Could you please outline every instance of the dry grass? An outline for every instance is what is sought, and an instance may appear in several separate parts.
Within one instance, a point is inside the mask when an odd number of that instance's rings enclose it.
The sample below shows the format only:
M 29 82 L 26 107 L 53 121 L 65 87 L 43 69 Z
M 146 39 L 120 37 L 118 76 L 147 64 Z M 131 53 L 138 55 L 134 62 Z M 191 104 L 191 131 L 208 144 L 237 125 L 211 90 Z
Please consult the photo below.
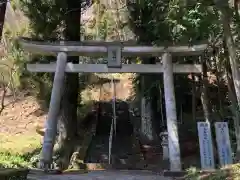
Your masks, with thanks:
M 1 133 L 0 136 L 0 151 L 3 152 L 10 152 L 13 154 L 24 154 L 32 151 L 39 147 L 40 147 L 41 138 L 39 135 L 27 134 L 28 133 L 17 135 L 6 135 Z
M 18 96 L 15 101 L 12 96 L 8 95 L 5 101 L 6 108 L 5 108 L 0 116 L 0 152 L 6 151 L 19 154 L 28 152 L 40 146 L 41 138 L 36 132 L 36 123 L 42 124 L 44 122 L 46 115 L 41 110 L 36 101 L 33 97 L 28 96 L 26 97 L 22 96 Z

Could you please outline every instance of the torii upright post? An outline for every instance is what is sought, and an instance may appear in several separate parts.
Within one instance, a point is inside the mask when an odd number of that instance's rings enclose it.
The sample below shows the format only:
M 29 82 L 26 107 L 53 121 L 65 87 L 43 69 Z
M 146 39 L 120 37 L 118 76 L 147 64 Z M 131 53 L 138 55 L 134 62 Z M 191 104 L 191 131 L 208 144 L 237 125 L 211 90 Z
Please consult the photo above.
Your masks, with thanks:
M 164 87 L 165 104 L 167 121 L 168 139 L 168 145 L 170 157 L 169 155 L 170 164 L 170 167 L 171 171 L 180 171 L 181 169 L 180 150 L 178 134 L 177 122 L 176 105 L 173 76 L 173 69 L 172 58 L 170 54 L 165 52 L 162 56 L 163 67 L 164 71 L 163 73 Z
M 48 169 L 52 161 L 53 147 L 55 143 L 55 140 L 57 131 L 58 117 L 60 109 L 60 104 L 63 86 L 64 85 L 65 71 L 67 61 L 67 57 L 66 53 L 60 52 L 57 57 L 57 62 L 52 91 L 50 103 L 49 108 L 48 118 L 47 118 L 44 137 L 43 145 L 42 149 L 41 166 L 47 169 Z

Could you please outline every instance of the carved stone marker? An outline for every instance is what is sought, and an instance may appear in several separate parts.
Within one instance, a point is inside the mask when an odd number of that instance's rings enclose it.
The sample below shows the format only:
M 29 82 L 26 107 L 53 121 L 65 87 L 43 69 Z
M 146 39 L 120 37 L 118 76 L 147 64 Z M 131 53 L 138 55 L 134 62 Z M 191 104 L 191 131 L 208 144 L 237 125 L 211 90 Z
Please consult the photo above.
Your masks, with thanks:
M 168 160 L 169 159 L 169 155 L 168 142 L 168 132 L 163 132 L 161 133 L 160 134 L 161 139 L 161 143 L 163 150 L 163 160 Z
M 199 143 L 200 147 L 201 165 L 202 169 L 205 170 L 213 169 L 215 168 L 214 157 L 213 150 L 212 139 L 211 132 L 210 123 L 206 122 L 198 122 L 198 127 Z
M 221 166 L 225 166 L 233 163 L 232 155 L 232 151 L 230 142 L 229 131 L 227 122 L 217 122 L 215 123 L 216 139 L 218 151 L 218 153 L 220 164 Z

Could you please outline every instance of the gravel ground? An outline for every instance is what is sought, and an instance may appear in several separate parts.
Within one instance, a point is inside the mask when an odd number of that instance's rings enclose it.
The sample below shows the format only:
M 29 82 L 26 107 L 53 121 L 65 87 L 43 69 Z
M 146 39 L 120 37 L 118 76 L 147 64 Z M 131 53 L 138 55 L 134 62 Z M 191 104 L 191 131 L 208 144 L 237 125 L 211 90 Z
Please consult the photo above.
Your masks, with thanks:
M 61 175 L 48 175 L 36 177 L 35 176 L 34 180 L 171 180 L 171 178 L 164 177 L 161 175 L 155 173 L 144 171 L 94 171 L 84 174 L 75 174 L 69 175 L 71 174 Z

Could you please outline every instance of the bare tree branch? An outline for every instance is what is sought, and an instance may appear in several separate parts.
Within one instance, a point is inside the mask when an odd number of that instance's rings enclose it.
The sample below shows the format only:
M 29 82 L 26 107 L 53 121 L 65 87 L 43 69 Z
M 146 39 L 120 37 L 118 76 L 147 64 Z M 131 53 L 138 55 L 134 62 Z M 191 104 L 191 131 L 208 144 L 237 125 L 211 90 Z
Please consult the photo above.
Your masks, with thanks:
M 3 90 L 1 100 L 0 114 L 0 116 L 5 107 L 5 102 L 4 104 L 5 98 L 5 97 L 7 90 L 6 85 L 3 81 L 2 86 L 3 86 Z M 1 75 L 4 82 L 4 77 L 3 73 L 2 72 Z

